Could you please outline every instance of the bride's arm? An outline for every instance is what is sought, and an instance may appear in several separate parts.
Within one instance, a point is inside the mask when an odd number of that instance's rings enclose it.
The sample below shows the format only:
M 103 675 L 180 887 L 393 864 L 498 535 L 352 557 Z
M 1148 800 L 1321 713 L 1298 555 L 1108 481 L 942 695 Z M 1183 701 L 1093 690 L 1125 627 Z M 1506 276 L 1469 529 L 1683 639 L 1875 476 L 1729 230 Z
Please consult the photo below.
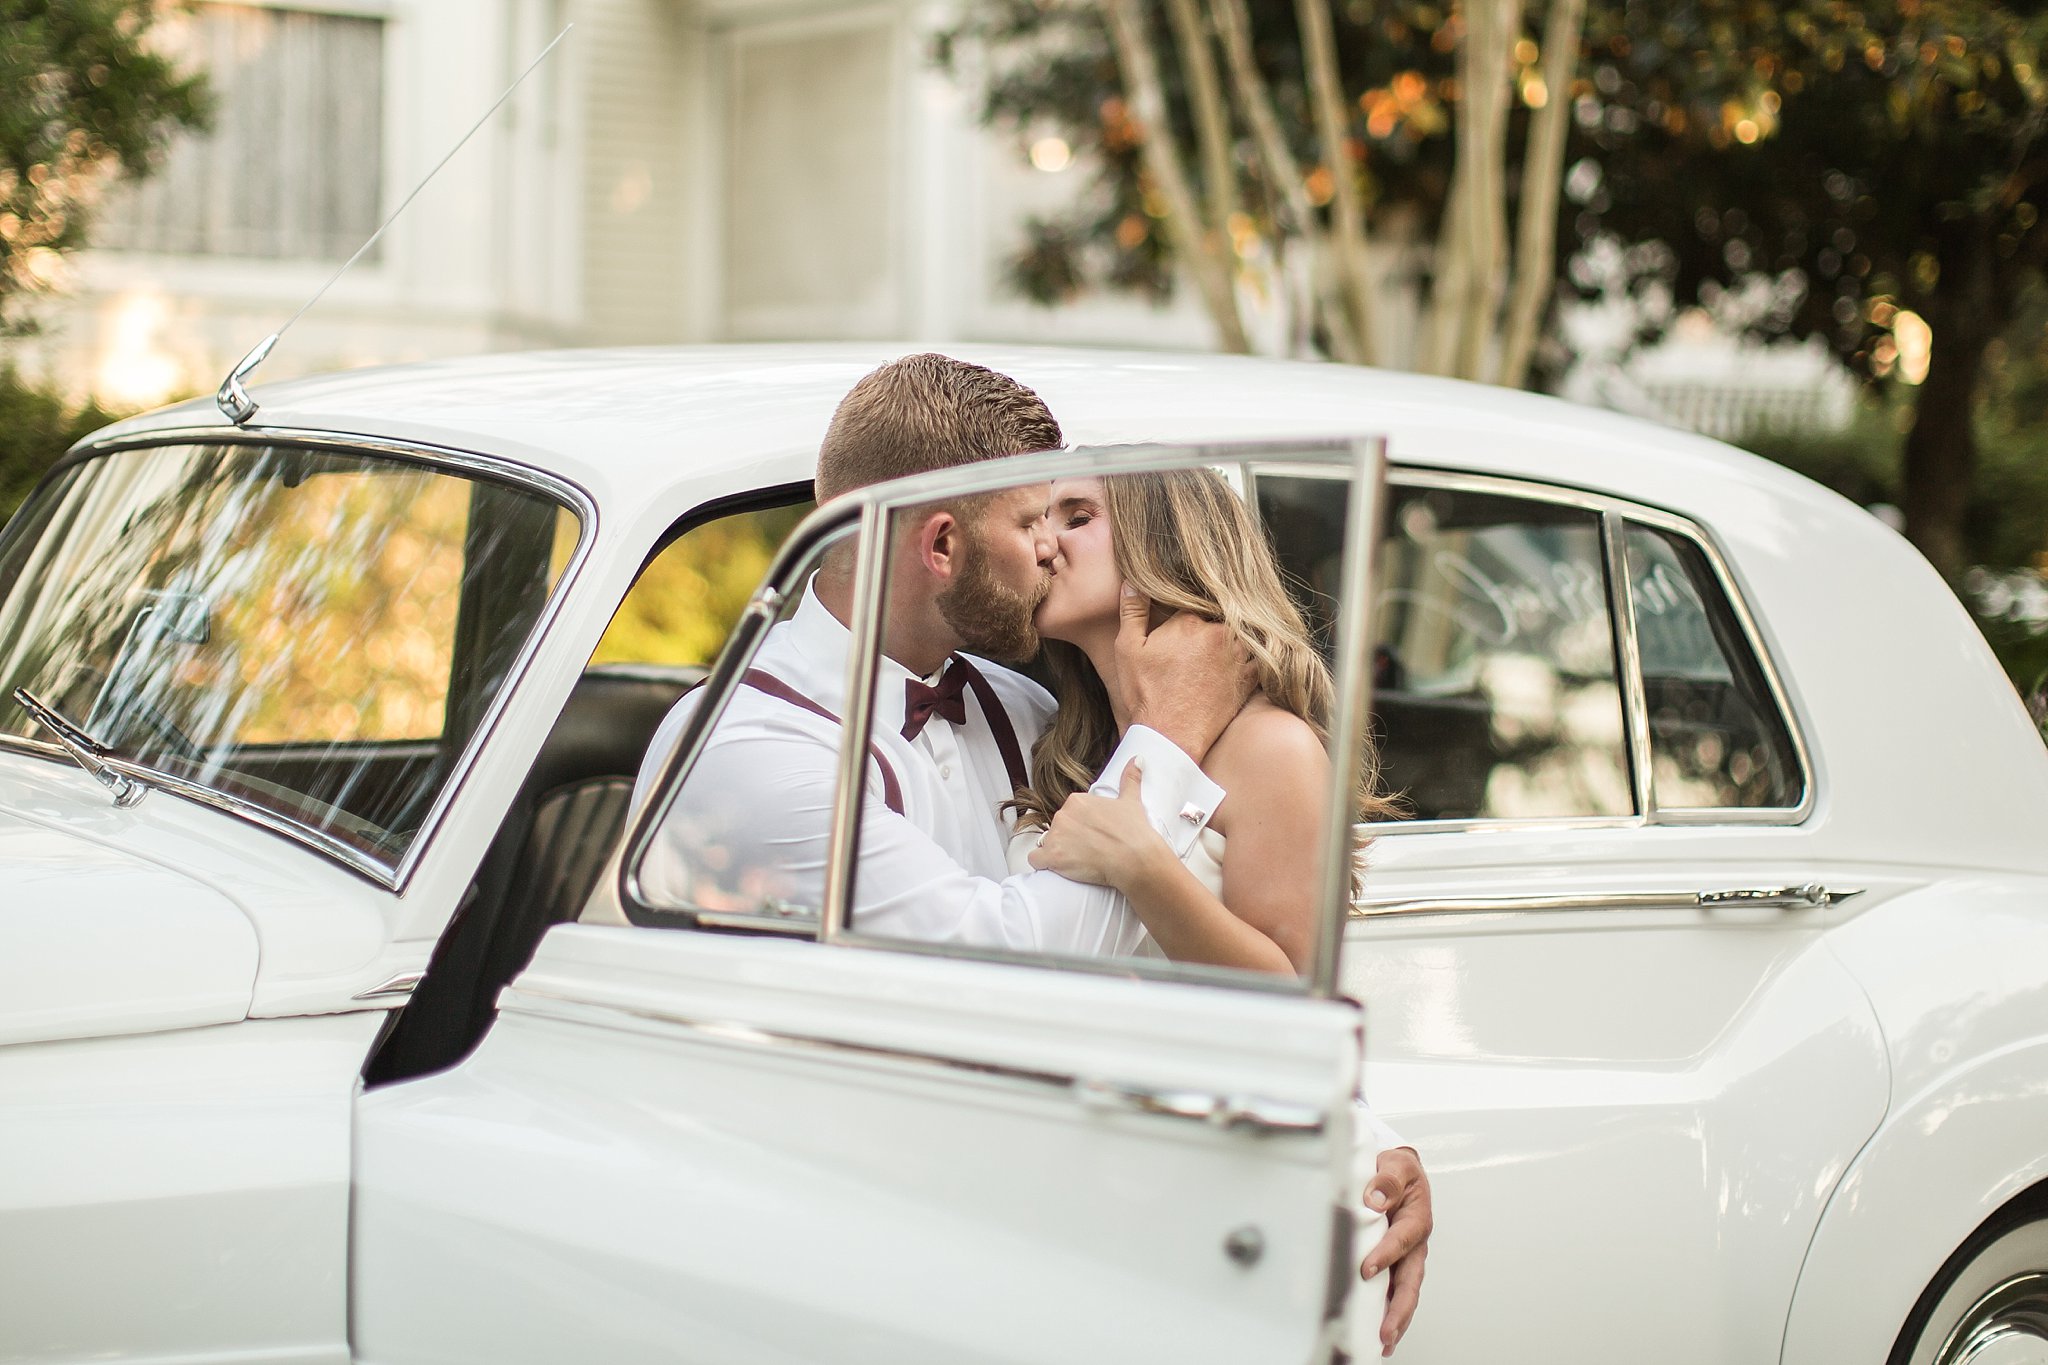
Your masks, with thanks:
M 1032 865 L 1120 891 L 1170 959 L 1278 972 L 1305 972 L 1313 955 L 1316 898 L 1320 890 L 1315 850 L 1330 773 L 1327 756 L 1307 724 L 1276 708 L 1258 707 L 1239 718 L 1216 745 L 1209 765 L 1232 793 L 1211 824 L 1228 839 L 1220 901 L 1189 871 L 1145 820 L 1138 796 L 1143 777 L 1126 778 L 1119 797 L 1072 796 L 1031 858 Z
M 1146 819 L 1142 802 L 1142 772 L 1133 764 L 1126 772 L 1117 798 L 1080 794 L 1070 797 L 1030 858 L 1032 866 L 1078 880 L 1111 887 L 1122 894 L 1169 959 L 1280 973 L 1296 972 L 1297 966 L 1272 938 L 1230 911 L 1180 860 Z
M 1275 706 L 1259 705 L 1247 710 L 1216 745 L 1206 766 L 1231 795 L 1210 825 L 1227 838 L 1227 857 L 1223 860 L 1222 899 L 1231 912 L 1274 941 L 1301 974 L 1310 969 L 1315 951 L 1318 903 L 1323 891 L 1321 840 L 1332 778 L 1330 759 L 1320 739 L 1304 720 Z

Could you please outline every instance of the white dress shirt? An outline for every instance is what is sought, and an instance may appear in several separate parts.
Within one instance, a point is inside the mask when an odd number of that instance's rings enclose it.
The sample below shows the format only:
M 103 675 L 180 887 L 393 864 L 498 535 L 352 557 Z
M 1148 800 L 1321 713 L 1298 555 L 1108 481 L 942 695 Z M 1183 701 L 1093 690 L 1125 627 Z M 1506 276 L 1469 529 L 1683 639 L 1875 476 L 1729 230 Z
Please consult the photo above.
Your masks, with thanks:
M 851 906 L 851 928 L 867 934 L 1043 953 L 1094 956 L 1134 954 L 1147 935 L 1119 894 L 1045 872 L 1009 873 L 1005 851 L 1015 818 L 997 809 L 1014 791 L 993 732 L 970 688 L 962 726 L 934 716 L 914 741 L 900 736 L 909 671 L 886 657 L 879 661 L 872 737 L 901 785 L 902 815 L 885 806 L 880 768 L 871 760 Z M 642 887 L 659 902 L 718 910 L 759 911 L 764 905 L 821 906 L 842 727 L 751 687 L 738 688 L 659 828 L 641 870 Z M 1225 793 L 1180 748 L 1147 727 L 1132 726 L 1104 772 L 1112 778 L 1134 757 L 1146 772 L 1144 803 L 1154 826 L 1180 856 L 1197 839 Z M 836 716 L 844 715 L 849 633 L 808 588 L 795 614 L 773 628 L 752 664 Z M 974 659 L 1001 701 L 1026 755 L 1054 713 L 1052 696 L 1020 673 Z M 695 695 L 682 699 L 657 730 L 634 788 L 634 809 L 650 798 L 653 776 L 697 704 Z

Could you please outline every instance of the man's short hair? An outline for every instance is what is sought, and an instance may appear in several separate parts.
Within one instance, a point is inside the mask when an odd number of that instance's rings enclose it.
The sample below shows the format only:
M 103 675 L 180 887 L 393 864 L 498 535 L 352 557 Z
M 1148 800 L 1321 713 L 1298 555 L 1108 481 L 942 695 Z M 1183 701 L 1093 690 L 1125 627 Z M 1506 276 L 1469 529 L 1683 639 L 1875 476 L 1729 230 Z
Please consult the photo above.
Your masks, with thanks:
M 1059 447 L 1063 441 L 1060 427 L 1042 400 L 1024 384 L 988 368 L 934 353 L 922 353 L 895 360 L 865 375 L 838 404 L 821 447 L 816 479 L 816 499 L 821 503 L 851 490 L 887 480 L 1008 455 Z

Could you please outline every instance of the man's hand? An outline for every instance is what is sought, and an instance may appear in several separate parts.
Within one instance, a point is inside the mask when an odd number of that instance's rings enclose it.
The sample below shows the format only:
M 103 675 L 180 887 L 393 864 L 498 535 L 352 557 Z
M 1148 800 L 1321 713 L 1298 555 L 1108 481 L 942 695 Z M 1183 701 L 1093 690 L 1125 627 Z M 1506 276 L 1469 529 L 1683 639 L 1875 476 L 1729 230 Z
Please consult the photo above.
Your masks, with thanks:
M 1411 1322 L 1417 1306 L 1433 1222 L 1429 1183 L 1415 1150 L 1403 1146 L 1379 1153 L 1376 1172 L 1365 1189 L 1365 1204 L 1386 1214 L 1387 1230 L 1360 1265 L 1360 1276 L 1369 1280 L 1383 1268 L 1391 1267 L 1387 1308 L 1380 1331 L 1383 1356 L 1390 1356 Z
M 1126 585 L 1120 600 L 1119 631 L 1115 645 L 1118 687 L 1128 713 L 1120 718 L 1126 725 L 1143 724 L 1170 739 L 1198 764 L 1254 691 L 1257 677 L 1248 650 L 1225 625 L 1178 611 L 1155 629 L 1150 626 L 1151 601 Z

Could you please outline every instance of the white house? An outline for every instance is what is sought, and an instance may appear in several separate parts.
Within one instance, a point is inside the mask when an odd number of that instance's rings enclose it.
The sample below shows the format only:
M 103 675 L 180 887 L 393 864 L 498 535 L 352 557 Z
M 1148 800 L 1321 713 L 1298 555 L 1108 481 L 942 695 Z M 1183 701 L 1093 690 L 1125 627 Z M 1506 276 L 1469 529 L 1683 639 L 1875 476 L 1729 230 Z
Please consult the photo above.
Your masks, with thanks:
M 79 254 L 27 360 L 115 403 L 142 404 L 214 387 L 233 361 L 302 306 L 567 22 L 571 36 L 424 190 L 373 250 L 297 323 L 262 372 L 265 376 L 491 349 L 571 344 L 822 338 L 1023 338 L 1206 347 L 1210 331 L 1191 300 L 1164 309 L 1113 297 L 1053 311 L 1019 300 L 1001 285 L 1001 259 L 1025 214 L 1064 201 L 1086 173 L 1078 164 L 1036 170 L 1014 136 L 979 129 L 973 97 L 930 63 L 930 39 L 948 9 L 908 0 L 795 4 L 748 0 L 206 0 L 165 21 L 165 41 L 210 73 L 220 108 L 214 132 L 182 140 L 154 179 L 110 195 L 93 250 Z
M 1055 211 L 1083 190 L 1091 172 L 1042 131 L 980 129 L 976 95 L 932 64 L 932 37 L 963 0 L 201 0 L 163 20 L 164 42 L 209 73 L 220 107 L 213 133 L 180 141 L 157 176 L 109 197 L 93 250 L 79 254 L 26 362 L 118 406 L 141 406 L 215 387 L 234 360 L 303 305 L 567 23 L 571 35 L 430 182 L 378 244 L 296 323 L 262 377 L 485 350 L 576 344 L 823 338 L 998 339 L 1209 348 L 1214 333 L 1188 289 L 1167 307 L 1105 294 L 1050 310 L 1007 290 L 1002 265 L 1029 214 Z M 1682 348 L 1639 373 L 1612 371 L 1585 398 L 1732 435 L 1755 415 L 1835 418 L 1846 400 L 1824 357 L 1751 363 Z M 1382 324 L 1403 336 L 1415 328 L 1413 292 L 1390 282 Z

